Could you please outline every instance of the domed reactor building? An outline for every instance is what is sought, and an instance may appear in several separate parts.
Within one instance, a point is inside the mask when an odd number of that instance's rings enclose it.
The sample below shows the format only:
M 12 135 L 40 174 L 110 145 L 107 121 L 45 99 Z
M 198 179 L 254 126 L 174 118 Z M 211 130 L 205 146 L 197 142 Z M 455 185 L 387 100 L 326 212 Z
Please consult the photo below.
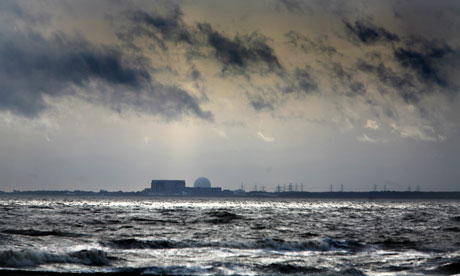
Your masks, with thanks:
M 200 177 L 195 180 L 193 188 L 186 188 L 186 192 L 188 195 L 195 196 L 206 196 L 221 195 L 223 190 L 219 187 L 211 187 L 211 183 L 209 179 L 205 177 Z
M 208 178 L 204 177 L 200 177 L 195 180 L 194 185 L 195 188 L 211 188 L 211 183 Z

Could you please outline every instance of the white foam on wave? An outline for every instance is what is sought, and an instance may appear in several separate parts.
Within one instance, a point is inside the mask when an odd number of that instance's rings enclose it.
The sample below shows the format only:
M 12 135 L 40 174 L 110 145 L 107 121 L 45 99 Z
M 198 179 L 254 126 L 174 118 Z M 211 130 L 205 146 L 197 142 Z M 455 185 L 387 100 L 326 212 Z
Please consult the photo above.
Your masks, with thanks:
M 342 250 L 356 250 L 364 246 L 355 241 L 337 240 L 329 238 L 301 241 L 287 241 L 280 239 L 270 239 L 270 238 L 254 241 L 210 241 L 206 242 L 196 241 L 155 240 L 140 240 L 133 238 L 129 239 L 113 240 L 106 243 L 102 242 L 103 245 L 119 249 L 157 249 L 180 248 L 201 248 L 205 247 L 214 248 L 254 249 L 263 249 L 287 251 L 319 251 Z
M 79 264 L 91 266 L 96 266 L 107 265 L 109 261 L 105 252 L 101 250 L 92 248 L 94 249 L 83 250 L 65 253 L 55 253 L 37 250 L 28 249 L 19 251 L 11 250 L 0 251 L 0 266 L 5 267 L 32 267 L 44 264 L 55 263 L 64 263 Z

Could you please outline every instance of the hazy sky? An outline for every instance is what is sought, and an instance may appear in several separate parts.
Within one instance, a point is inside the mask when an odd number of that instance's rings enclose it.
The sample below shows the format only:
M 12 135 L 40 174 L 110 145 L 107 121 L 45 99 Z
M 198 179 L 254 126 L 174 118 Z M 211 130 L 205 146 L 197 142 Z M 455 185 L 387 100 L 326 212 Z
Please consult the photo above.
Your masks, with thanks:
M 136 191 L 148 187 L 151 179 L 185 179 L 190 187 L 199 176 L 207 176 L 215 186 L 231 189 L 239 188 L 242 182 L 249 191 L 256 185 L 272 191 L 278 184 L 303 183 L 306 191 L 328 191 L 331 183 L 336 191 L 343 183 L 345 190 L 373 190 L 375 183 L 379 189 L 407 190 L 409 185 L 425 190 L 460 190 L 460 98 L 460 1 L 298 1 L 294 0 L 250 1 L 14 1 L 1 0 L 0 9 L 0 190 L 63 189 Z

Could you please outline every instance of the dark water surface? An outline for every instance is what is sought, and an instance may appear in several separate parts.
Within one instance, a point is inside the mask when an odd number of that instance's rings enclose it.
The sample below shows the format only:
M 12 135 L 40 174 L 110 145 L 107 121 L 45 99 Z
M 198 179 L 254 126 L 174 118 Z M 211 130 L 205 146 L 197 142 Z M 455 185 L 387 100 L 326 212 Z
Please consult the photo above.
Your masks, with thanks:
M 0 197 L 0 274 L 43 274 L 56 272 L 183 275 L 306 275 L 452 275 L 460 273 L 460 201 L 369 201 L 222 199 L 71 198 Z

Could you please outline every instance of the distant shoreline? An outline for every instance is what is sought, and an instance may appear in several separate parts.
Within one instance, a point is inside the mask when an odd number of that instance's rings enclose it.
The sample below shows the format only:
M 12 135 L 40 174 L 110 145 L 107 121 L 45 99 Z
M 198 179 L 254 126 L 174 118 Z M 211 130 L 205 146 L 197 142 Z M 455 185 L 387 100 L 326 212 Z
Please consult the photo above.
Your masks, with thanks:
M 248 192 L 231 195 L 227 194 L 223 195 L 191 195 L 169 194 L 160 194 L 154 195 L 141 192 L 125 192 L 121 191 L 113 192 L 105 191 L 97 192 L 76 190 L 78 191 L 53 191 L 39 190 L 37 191 L 18 191 L 8 192 L 0 191 L 0 196 L 54 196 L 77 197 L 131 197 L 164 198 L 282 198 L 299 198 L 322 199 L 410 199 L 460 199 L 460 192 L 444 192 L 398 191 L 382 191 L 360 192 L 273 192 Z

